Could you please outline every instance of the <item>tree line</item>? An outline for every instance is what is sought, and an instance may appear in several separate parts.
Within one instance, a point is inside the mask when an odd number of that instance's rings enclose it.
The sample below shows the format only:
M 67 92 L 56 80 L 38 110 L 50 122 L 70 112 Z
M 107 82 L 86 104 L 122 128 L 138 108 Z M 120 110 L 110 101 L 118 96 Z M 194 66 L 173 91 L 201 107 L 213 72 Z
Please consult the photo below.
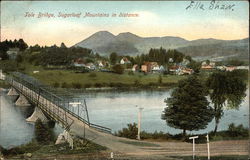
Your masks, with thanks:
M 7 52 L 10 48 L 19 48 L 20 51 L 23 51 L 28 48 L 27 42 L 26 44 L 23 39 L 16 40 L 16 38 L 13 42 L 12 40 L 7 40 L 0 42 L 0 58 L 3 60 L 9 59 Z

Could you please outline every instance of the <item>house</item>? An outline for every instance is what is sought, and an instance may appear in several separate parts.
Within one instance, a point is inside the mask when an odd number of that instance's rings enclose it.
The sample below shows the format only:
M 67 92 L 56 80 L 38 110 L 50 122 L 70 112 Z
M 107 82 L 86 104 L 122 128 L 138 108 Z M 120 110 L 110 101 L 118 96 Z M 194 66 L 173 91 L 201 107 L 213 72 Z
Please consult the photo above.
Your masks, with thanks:
M 131 62 L 127 59 L 129 58 L 123 57 L 120 62 L 120 64 L 131 64 Z
M 108 62 L 107 62 L 103 60 L 104 61 L 97 61 L 97 65 L 100 69 L 101 68 L 105 67 L 109 65 Z
M 132 71 L 135 72 L 139 70 L 139 67 L 136 63 L 134 66 L 133 64 Z
M 0 72 L 0 78 L 1 80 L 5 80 L 5 76 L 2 71 L 1 69 Z
M 73 66 L 78 67 L 86 67 L 84 63 L 84 60 L 81 58 L 79 58 L 75 60 L 74 59 Z
M 202 61 L 201 69 L 208 70 L 215 69 L 215 67 L 216 69 L 215 62 L 209 62 L 209 63 L 208 65 L 206 61 L 204 61 L 203 63 Z
M 162 73 L 166 70 L 163 65 L 159 65 L 161 66 L 158 65 L 156 67 L 155 65 L 152 69 L 152 72 L 155 73 Z
M 91 70 L 95 70 L 96 68 L 96 66 L 92 63 L 88 63 L 84 66 L 87 66 L 85 67 Z
M 186 66 L 191 62 L 189 60 L 184 58 L 182 62 L 179 64 L 182 66 Z
M 173 74 L 177 74 L 181 71 L 181 67 L 176 65 L 169 67 L 169 72 Z
M 159 69 L 159 66 L 157 62 L 144 62 L 144 65 L 141 66 L 141 71 L 146 72 L 151 72 L 154 68 L 155 70 Z
M 237 66 L 237 69 L 244 69 L 249 70 L 249 66 Z
M 226 71 L 230 71 L 230 72 L 238 68 L 235 66 L 228 66 L 227 68 L 226 66 Z
M 185 74 L 189 74 L 189 75 L 193 73 L 194 72 L 193 69 L 188 68 L 184 68 L 183 70 L 182 68 L 182 73 Z
M 224 71 L 226 70 L 226 66 L 216 66 L 216 69 Z
M 15 59 L 20 50 L 19 48 L 9 48 L 9 51 L 8 49 L 7 53 L 9 57 L 9 59 Z

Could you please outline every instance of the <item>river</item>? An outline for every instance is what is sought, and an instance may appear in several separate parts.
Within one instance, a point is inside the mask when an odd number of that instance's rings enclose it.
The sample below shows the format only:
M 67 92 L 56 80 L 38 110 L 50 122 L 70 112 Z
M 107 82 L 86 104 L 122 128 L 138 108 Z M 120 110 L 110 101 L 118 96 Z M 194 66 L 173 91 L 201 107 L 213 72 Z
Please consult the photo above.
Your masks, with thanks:
M 166 132 L 174 134 L 183 132 L 181 130 L 172 128 L 167 126 L 165 121 L 161 120 L 161 114 L 166 105 L 163 100 L 170 96 L 170 91 L 153 91 L 147 90 L 145 91 L 117 91 L 87 92 L 76 95 L 86 100 L 87 103 L 90 122 L 111 128 L 113 132 L 120 130 L 125 127 L 129 123 L 137 123 L 138 107 L 143 107 L 141 123 L 142 130 L 149 132 L 160 131 Z M 34 109 L 31 107 L 18 107 L 14 105 L 14 102 L 11 97 L 7 96 L 6 93 L 1 93 L 0 101 L 1 105 L 0 141 L 0 145 L 9 148 L 9 147 L 27 143 L 34 137 L 34 124 L 25 122 L 25 119 L 30 115 L 31 115 Z M 245 127 L 249 127 L 249 92 L 247 89 L 247 95 L 239 110 L 224 110 L 224 115 L 220 122 L 218 131 L 227 129 L 230 123 L 241 124 Z M 214 119 L 207 127 L 206 129 L 186 133 L 205 133 L 214 129 Z M 56 125 L 55 131 L 58 133 L 61 131 L 60 127 Z

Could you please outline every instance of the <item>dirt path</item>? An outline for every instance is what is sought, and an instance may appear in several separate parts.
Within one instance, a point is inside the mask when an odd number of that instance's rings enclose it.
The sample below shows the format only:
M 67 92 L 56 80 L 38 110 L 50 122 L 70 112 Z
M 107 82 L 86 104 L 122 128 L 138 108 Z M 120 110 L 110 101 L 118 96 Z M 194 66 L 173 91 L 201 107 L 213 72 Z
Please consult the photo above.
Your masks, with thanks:
M 126 138 L 118 137 L 108 134 L 99 132 L 91 128 L 85 126 L 86 130 L 85 131 L 85 136 L 90 140 L 96 143 L 108 148 L 113 152 L 118 155 L 123 154 L 130 156 L 149 158 L 153 158 L 157 157 L 159 159 L 163 159 L 167 156 L 188 156 L 192 155 L 192 144 L 184 142 L 157 142 L 141 141 L 128 139 Z M 229 140 L 227 141 L 222 141 L 210 142 L 210 150 L 211 156 L 220 155 L 248 155 L 249 147 L 249 140 Z M 196 144 L 196 156 L 207 156 L 207 144 Z M 82 123 L 76 121 L 72 127 L 72 131 L 79 136 L 83 135 Z

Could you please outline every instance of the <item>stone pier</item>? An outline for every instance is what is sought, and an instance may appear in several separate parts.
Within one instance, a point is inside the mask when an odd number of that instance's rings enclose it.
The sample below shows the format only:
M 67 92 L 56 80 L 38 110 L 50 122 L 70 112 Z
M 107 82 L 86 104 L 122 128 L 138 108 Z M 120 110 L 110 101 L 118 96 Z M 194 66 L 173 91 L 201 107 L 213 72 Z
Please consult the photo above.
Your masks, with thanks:
M 31 105 L 27 99 L 26 98 L 26 97 L 21 94 L 20 95 L 16 102 L 15 101 L 15 105 L 20 106 L 30 106 Z
M 38 118 L 43 122 L 47 122 L 48 120 L 46 116 L 44 114 L 40 108 L 36 107 L 35 108 L 35 109 L 32 115 L 25 120 L 28 122 L 36 122 Z
M 7 95 L 12 96 L 18 96 L 19 95 L 16 90 L 12 87 L 11 88 L 7 94 Z

